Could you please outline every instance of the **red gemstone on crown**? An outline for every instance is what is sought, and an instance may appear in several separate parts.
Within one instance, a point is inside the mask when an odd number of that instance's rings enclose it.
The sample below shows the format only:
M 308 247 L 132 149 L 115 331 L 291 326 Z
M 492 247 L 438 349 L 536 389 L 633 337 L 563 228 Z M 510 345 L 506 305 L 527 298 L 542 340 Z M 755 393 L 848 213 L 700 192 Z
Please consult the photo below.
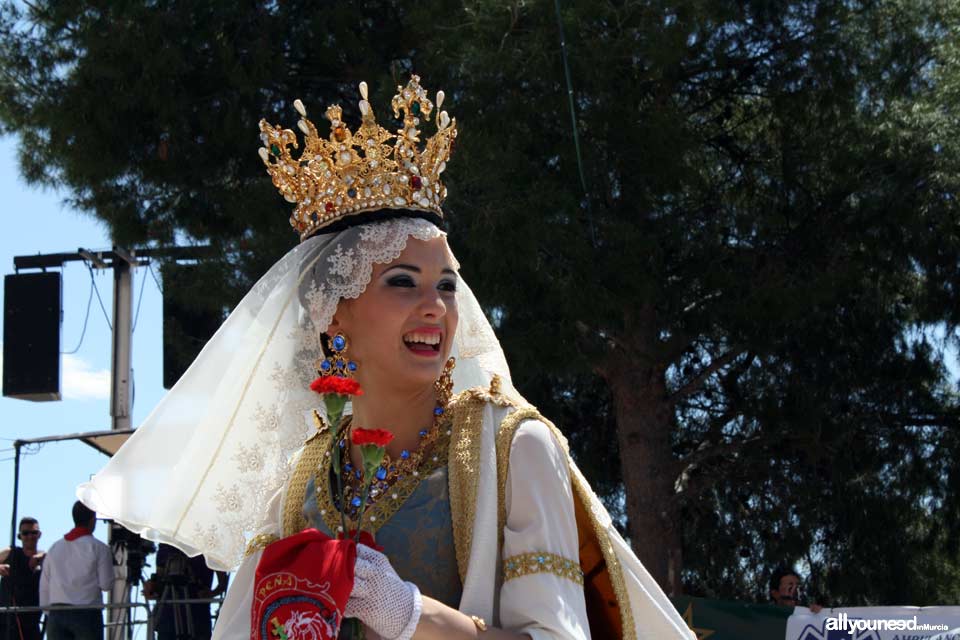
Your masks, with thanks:
M 331 213 L 335 211 L 335 207 L 333 203 L 329 201 L 325 203 L 325 210 L 327 213 Z
M 410 183 L 411 187 L 415 190 L 419 190 L 422 185 L 421 177 L 414 175 L 410 177 Z

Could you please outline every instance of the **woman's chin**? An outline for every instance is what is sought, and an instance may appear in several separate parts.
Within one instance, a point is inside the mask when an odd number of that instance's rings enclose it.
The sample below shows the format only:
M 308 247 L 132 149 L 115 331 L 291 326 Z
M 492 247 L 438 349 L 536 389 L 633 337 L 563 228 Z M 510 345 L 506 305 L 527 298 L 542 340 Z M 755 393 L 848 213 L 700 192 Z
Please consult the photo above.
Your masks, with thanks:
M 441 374 L 447 358 L 442 350 L 416 350 L 405 347 L 405 351 L 403 359 L 405 365 L 411 372 L 411 374 L 418 377 L 423 376 L 427 379 L 436 380 Z

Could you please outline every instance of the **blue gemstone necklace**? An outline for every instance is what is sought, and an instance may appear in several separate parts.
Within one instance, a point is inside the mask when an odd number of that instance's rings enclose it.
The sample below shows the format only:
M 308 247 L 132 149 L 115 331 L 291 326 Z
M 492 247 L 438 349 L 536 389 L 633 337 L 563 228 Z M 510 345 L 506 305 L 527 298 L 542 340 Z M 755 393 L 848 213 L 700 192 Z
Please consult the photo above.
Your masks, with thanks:
M 444 407 L 438 403 L 434 410 L 434 419 L 431 427 L 420 431 L 418 447 L 414 451 L 402 450 L 399 457 L 396 461 L 386 454 L 372 481 L 367 501 L 368 507 L 391 493 L 390 488 L 405 477 L 419 478 L 423 466 L 433 466 L 440 461 L 441 456 L 445 458 L 451 430 Z M 341 438 L 338 444 L 342 452 L 341 457 L 342 463 L 341 476 L 344 480 L 344 501 L 346 505 L 344 512 L 351 520 L 356 520 L 362 501 L 361 495 L 364 481 L 363 470 L 355 466 L 350 460 L 350 435 L 352 424 L 351 416 L 346 416 Z M 341 510 L 339 499 L 334 495 L 334 505 Z M 425 461 L 433 464 L 424 465 Z

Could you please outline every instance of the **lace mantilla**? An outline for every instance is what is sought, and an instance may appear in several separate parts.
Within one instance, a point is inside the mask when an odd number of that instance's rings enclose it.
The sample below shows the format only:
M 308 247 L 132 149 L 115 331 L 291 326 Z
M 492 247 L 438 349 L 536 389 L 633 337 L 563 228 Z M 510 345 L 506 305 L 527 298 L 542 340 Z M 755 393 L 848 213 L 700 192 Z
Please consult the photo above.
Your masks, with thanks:
M 337 245 L 326 259 L 326 264 L 319 260 L 311 268 L 316 276 L 309 279 L 309 287 L 305 294 L 311 327 L 317 335 L 329 326 L 340 300 L 357 298 L 362 294 L 371 279 L 374 264 L 385 264 L 393 261 L 404 251 L 409 237 L 424 241 L 440 237 L 444 233 L 432 224 L 419 218 L 400 218 L 376 224 L 362 226 L 358 240 L 354 246 Z
M 174 388 L 167 394 L 120 452 L 89 482 L 79 487 L 78 496 L 91 508 L 151 540 L 172 544 L 193 555 L 203 553 L 211 567 L 228 571 L 238 566 L 253 535 L 276 525 L 267 507 L 270 497 L 276 494 L 292 475 L 295 452 L 316 429 L 312 416 L 322 402 L 308 387 L 315 374 L 314 365 L 322 353 L 320 341 L 341 299 L 359 298 L 371 279 L 374 264 L 392 262 L 403 252 L 410 237 L 427 242 L 444 234 L 428 220 L 398 217 L 312 237 L 292 249 L 265 274 L 238 305 Z M 454 391 L 489 383 L 492 374 L 500 374 L 509 384 L 509 371 L 494 334 L 469 287 L 461 280 L 457 289 L 460 323 L 452 348 L 459 364 L 453 375 Z
M 255 404 L 250 414 L 250 422 L 257 427 L 245 438 L 238 438 L 229 454 L 235 465 L 234 482 L 217 484 L 211 497 L 212 507 L 208 523 L 197 523 L 197 533 L 218 530 L 217 545 L 234 553 L 253 530 L 259 528 L 265 515 L 263 509 L 268 497 L 281 487 L 291 472 L 290 459 L 312 429 L 309 421 L 303 418 L 311 415 L 317 401 L 314 394 L 290 393 L 294 390 L 306 390 L 315 375 L 315 363 L 322 353 L 320 346 L 322 333 L 329 324 L 341 299 L 359 297 L 371 279 L 374 264 L 390 263 L 402 253 L 410 237 L 425 241 L 442 236 L 443 232 L 429 222 L 419 219 L 401 218 L 376 224 L 359 226 L 354 233 L 340 234 L 336 243 L 331 245 L 326 237 L 307 241 L 307 255 L 297 273 L 299 300 L 292 300 L 291 305 L 301 304 L 299 327 L 286 339 L 294 346 L 292 362 L 288 365 L 274 361 L 269 378 L 275 388 L 263 398 L 274 401 Z M 204 533 L 206 544 L 214 543 L 214 536 Z M 312 245 L 323 248 L 318 251 L 311 250 Z M 258 294 L 264 287 L 257 285 Z

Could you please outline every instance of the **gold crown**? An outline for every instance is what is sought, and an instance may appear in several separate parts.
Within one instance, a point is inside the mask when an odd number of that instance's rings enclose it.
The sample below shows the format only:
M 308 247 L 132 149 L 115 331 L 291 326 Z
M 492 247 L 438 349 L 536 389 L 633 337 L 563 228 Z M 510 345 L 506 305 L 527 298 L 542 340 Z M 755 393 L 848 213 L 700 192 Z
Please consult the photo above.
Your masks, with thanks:
M 457 133 L 456 122 L 443 110 L 437 118 L 438 130 L 420 150 L 420 119 L 428 120 L 435 106 L 419 83 L 419 77 L 413 74 L 406 87 L 397 86 L 398 92 L 391 101 L 395 118 L 403 114 L 403 126 L 394 135 L 378 125 L 368 99 L 367 85 L 363 81 L 359 84 L 362 125 L 352 133 L 341 120 L 342 110 L 338 104 L 328 107 L 325 114 L 331 126 L 328 139 L 320 137 L 314 124 L 306 118 L 306 111 L 300 99 L 293 103 L 301 118 L 297 125 L 304 135 L 304 149 L 298 158 L 292 157 L 290 147 L 298 149 L 295 132 L 271 125 L 262 119 L 259 124 L 263 146 L 259 153 L 274 184 L 286 200 L 296 205 L 289 222 L 304 240 L 325 227 L 350 216 L 376 210 L 402 209 L 422 211 L 442 219 L 441 206 L 447 191 L 438 178 L 446 167 Z M 436 108 L 440 109 L 444 98 L 443 91 L 437 91 Z

